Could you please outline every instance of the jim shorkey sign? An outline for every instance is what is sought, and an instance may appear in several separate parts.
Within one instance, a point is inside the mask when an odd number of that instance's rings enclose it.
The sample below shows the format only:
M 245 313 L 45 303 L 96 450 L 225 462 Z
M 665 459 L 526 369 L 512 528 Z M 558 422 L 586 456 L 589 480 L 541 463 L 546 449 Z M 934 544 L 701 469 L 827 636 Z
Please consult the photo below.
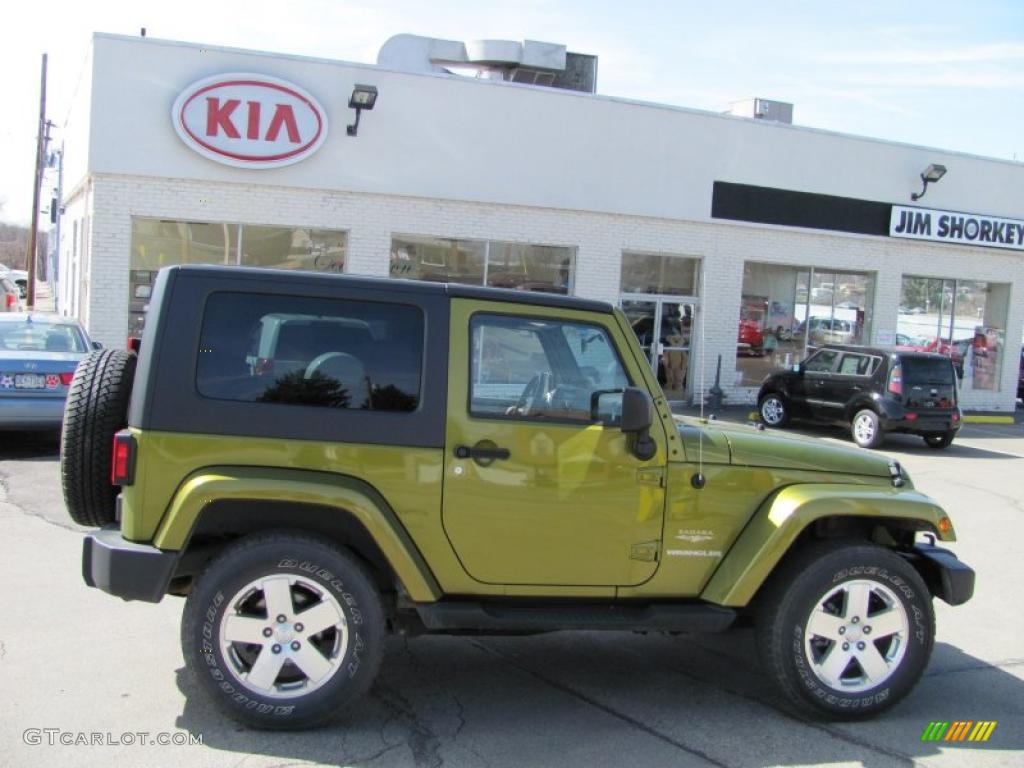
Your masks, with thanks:
M 889 236 L 990 247 L 1024 250 L 1024 221 L 1005 218 L 901 206 L 892 206 Z

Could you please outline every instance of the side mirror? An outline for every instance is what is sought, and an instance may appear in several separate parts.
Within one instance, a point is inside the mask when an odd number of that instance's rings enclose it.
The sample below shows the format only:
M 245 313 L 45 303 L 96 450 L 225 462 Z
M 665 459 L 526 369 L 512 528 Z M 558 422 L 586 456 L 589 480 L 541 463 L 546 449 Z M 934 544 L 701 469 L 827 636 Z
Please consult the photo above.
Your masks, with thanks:
M 650 437 L 649 430 L 653 422 L 653 405 L 650 395 L 644 390 L 634 387 L 628 387 L 623 390 L 622 401 L 622 414 L 620 424 L 621 431 L 629 436 L 630 449 L 636 458 L 645 461 L 649 460 L 657 454 L 657 443 Z
M 639 433 L 648 431 L 653 422 L 653 405 L 650 397 L 646 391 L 635 387 L 628 387 L 623 390 L 622 397 L 622 413 L 620 423 L 621 431 L 625 433 Z
M 101 342 L 97 341 L 92 341 L 92 347 L 94 350 L 98 350 L 103 348 L 103 346 Z

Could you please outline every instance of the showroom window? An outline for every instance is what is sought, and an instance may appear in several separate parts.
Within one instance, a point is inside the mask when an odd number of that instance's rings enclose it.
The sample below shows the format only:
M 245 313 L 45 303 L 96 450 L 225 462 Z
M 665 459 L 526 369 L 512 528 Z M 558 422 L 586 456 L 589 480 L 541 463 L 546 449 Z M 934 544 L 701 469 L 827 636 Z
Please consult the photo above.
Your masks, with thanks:
M 567 247 L 488 241 L 461 240 L 407 235 L 392 238 L 390 265 L 391 277 L 441 282 L 447 282 L 563 294 L 571 294 L 576 249 Z
M 216 222 L 200 222 L 139 218 L 132 219 L 132 236 L 130 272 L 130 333 L 137 336 L 141 331 L 153 281 L 158 270 L 166 266 L 181 264 L 220 264 L 310 270 L 325 272 L 343 272 L 347 247 L 346 231 L 298 227 L 282 227 Z
M 620 292 L 632 294 L 648 294 L 672 296 L 695 296 L 699 259 L 668 255 L 624 252 L 622 258 Z
M 744 266 L 744 275 L 737 338 L 736 386 L 756 388 L 770 371 L 796 363 L 821 346 L 828 344 L 869 344 L 875 280 L 872 274 L 828 271 L 797 267 L 748 262 Z
M 1005 346 L 1005 334 L 1010 288 L 1009 284 L 950 279 L 907 276 L 903 278 L 895 344 L 900 347 L 942 353 L 950 356 L 958 375 L 966 387 L 986 391 L 998 391 Z

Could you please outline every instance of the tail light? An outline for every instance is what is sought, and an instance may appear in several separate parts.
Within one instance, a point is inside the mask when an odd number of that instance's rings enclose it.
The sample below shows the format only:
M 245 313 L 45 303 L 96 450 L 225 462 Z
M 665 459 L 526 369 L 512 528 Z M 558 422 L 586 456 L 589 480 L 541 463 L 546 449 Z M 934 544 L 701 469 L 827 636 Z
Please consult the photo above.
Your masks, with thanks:
M 257 359 L 254 368 L 254 375 L 259 376 L 273 372 L 274 364 L 274 360 L 271 358 L 264 358 L 262 357 Z
M 5 304 L 6 308 L 16 307 L 17 303 L 17 297 L 12 293 L 7 293 L 5 296 Z
M 898 362 L 890 372 L 887 388 L 888 392 L 895 395 L 902 395 L 902 365 Z
M 131 434 L 125 429 L 115 434 L 113 442 L 111 468 L 111 483 L 116 486 L 124 486 L 133 484 L 135 453 L 136 443 Z
M 63 372 L 59 374 L 60 381 L 63 386 L 69 386 L 72 382 L 74 375 L 74 370 L 69 372 Z

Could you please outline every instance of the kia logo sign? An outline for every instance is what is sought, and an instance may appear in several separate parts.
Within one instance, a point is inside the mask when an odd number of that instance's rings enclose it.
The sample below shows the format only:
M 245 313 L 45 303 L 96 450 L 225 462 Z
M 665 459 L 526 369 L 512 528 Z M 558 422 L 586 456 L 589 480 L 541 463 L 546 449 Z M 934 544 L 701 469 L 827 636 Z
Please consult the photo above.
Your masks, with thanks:
M 275 168 L 297 163 L 316 152 L 326 138 L 328 125 L 325 110 L 310 94 L 295 85 L 273 77 L 253 74 L 225 74 L 203 79 L 192 84 L 179 95 L 172 108 L 172 120 L 179 137 L 196 152 L 219 163 L 241 168 Z

